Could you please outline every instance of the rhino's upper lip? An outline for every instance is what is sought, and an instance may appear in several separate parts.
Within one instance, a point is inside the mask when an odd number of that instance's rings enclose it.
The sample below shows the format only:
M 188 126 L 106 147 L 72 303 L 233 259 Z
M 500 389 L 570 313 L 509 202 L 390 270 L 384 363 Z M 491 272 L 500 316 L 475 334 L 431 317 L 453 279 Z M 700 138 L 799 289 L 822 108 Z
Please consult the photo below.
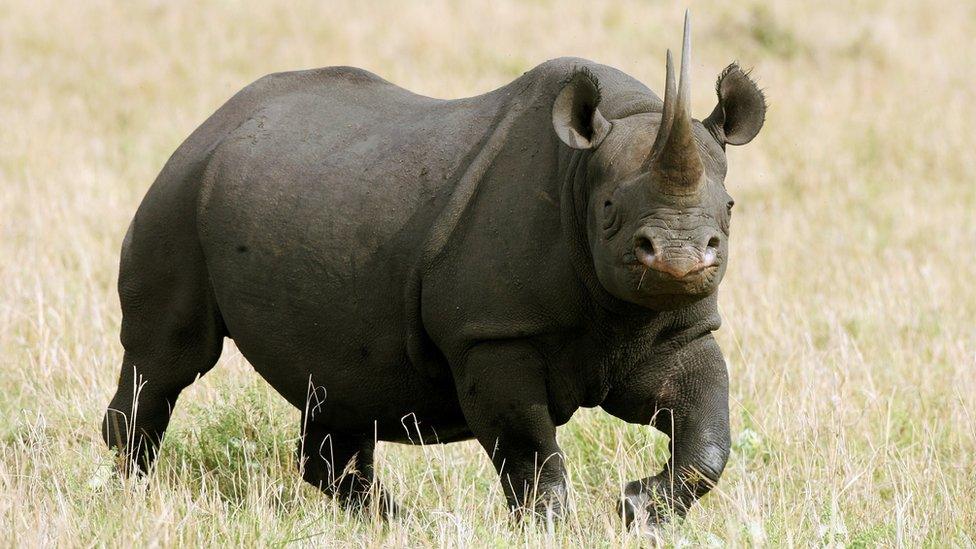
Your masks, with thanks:
M 678 282 L 685 281 L 689 279 L 698 277 L 707 272 L 718 269 L 719 265 L 714 263 L 706 266 L 701 262 L 681 277 L 672 277 L 671 280 Z M 634 268 L 634 273 L 638 276 L 644 276 L 646 272 L 655 270 L 645 266 L 635 258 L 628 258 L 625 264 Z
M 674 278 L 674 280 L 683 280 L 692 276 L 699 274 L 708 270 L 718 268 L 717 256 L 712 262 L 700 261 L 683 276 Z M 637 257 L 637 256 L 632 250 L 623 255 L 624 264 L 631 267 L 640 267 L 642 272 L 645 269 L 649 271 L 654 269 L 645 266 Z

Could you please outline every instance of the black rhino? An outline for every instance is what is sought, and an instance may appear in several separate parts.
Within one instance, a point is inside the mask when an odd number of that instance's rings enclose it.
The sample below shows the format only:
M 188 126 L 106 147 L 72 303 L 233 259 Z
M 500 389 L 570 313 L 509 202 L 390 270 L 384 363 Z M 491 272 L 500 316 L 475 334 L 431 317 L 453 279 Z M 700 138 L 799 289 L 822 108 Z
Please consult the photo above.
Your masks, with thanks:
M 720 326 L 715 292 L 726 268 L 732 200 L 725 189 L 726 146 L 747 144 L 764 125 L 764 95 L 736 64 L 728 66 L 717 79 L 718 105 L 702 122 L 690 116 L 690 41 L 687 15 L 678 86 L 669 52 L 664 100 L 618 69 L 577 58 L 549 60 L 496 91 L 463 100 L 439 100 L 411 93 L 361 69 L 340 67 L 274 74 L 261 78 L 232 97 L 177 149 L 149 190 L 123 239 L 119 280 L 124 356 L 118 388 L 103 421 L 103 438 L 123 455 L 123 467 L 144 471 L 152 464 L 180 391 L 214 366 L 225 338 L 231 338 L 258 373 L 303 413 L 299 460 L 304 479 L 351 506 L 376 497 L 391 510 L 394 502 L 372 478 L 375 441 L 443 443 L 476 438 L 487 451 L 500 475 L 510 507 L 559 514 L 566 480 L 555 431 L 581 407 L 600 407 L 625 421 L 656 426 L 671 438 L 671 457 L 663 472 L 626 484 L 618 509 L 627 521 L 649 526 L 685 511 L 717 482 L 729 456 L 728 381 L 724 358 L 711 333 Z

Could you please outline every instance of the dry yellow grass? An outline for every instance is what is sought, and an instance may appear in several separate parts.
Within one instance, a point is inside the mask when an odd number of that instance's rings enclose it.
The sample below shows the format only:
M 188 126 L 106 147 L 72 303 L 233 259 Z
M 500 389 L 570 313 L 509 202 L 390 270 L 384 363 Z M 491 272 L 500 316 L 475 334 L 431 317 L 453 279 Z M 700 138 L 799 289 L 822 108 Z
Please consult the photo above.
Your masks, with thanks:
M 299 419 L 230 346 L 215 371 L 183 393 L 156 472 L 148 481 L 122 483 L 116 479 L 96 427 L 116 381 L 121 354 L 117 336 L 120 317 L 114 286 L 120 241 L 136 205 L 167 157 L 190 131 L 240 87 L 268 72 L 337 64 L 360 65 L 419 93 L 443 97 L 472 95 L 497 87 L 547 58 L 574 54 L 614 65 L 661 90 L 665 48 L 678 46 L 683 5 L 637 2 L 375 2 L 199 3 L 17 0 L 0 4 L 0 545 L 258 544 L 399 545 L 636 545 L 612 515 L 613 494 L 622 481 L 655 472 L 665 454 L 663 437 L 592 411 L 578 414 L 559 436 L 569 458 L 575 512 L 555 531 L 509 524 L 491 467 L 476 443 L 420 448 L 384 445 L 379 454 L 380 475 L 413 514 L 387 525 L 349 515 L 303 484 L 291 464 Z M 695 2 L 694 106 L 699 117 L 711 112 L 713 77 L 733 58 L 754 69 L 772 104 L 765 129 L 753 144 L 730 152 L 729 188 L 737 200 L 731 265 L 720 296 L 726 322 L 718 337 L 728 357 L 732 382 L 733 454 L 720 487 L 666 534 L 674 545 L 976 545 L 976 260 L 976 149 L 972 144 L 976 98 L 976 7 L 961 1 L 868 0 L 829 10 L 798 2 Z

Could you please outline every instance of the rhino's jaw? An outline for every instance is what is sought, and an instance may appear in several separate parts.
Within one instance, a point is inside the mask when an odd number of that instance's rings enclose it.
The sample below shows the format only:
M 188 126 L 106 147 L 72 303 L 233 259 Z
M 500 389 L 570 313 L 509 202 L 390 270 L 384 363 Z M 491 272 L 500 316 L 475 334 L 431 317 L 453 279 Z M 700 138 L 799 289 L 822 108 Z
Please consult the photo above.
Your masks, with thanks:
M 723 270 L 720 264 L 704 266 L 700 263 L 696 264 L 688 271 L 678 270 L 678 268 L 656 266 L 651 267 L 639 262 L 629 267 L 631 284 L 635 280 L 633 296 L 629 299 L 653 309 L 668 308 L 667 304 L 657 303 L 662 299 L 669 301 L 679 301 L 683 304 L 690 303 L 712 294 L 718 286 Z M 675 269 L 670 271 L 664 271 L 665 268 Z
M 630 296 L 619 296 L 651 309 L 664 310 L 687 305 L 714 293 L 721 279 L 724 270 L 721 264 L 714 263 L 706 266 L 702 260 L 694 264 L 690 260 L 683 263 L 661 261 L 656 258 L 650 267 L 639 260 L 628 265 L 628 281 L 633 289 Z

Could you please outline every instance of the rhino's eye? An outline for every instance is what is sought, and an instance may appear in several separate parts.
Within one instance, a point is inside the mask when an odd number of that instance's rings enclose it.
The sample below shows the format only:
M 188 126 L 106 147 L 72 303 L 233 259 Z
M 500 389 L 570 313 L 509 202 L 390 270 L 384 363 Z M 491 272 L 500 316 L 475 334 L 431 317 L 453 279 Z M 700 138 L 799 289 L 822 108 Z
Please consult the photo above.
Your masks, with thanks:
M 730 213 L 735 203 L 734 200 L 729 200 L 727 204 L 727 209 Z
M 604 204 L 603 213 L 603 229 L 609 233 L 616 233 L 617 218 L 618 218 L 616 210 L 612 201 L 606 200 Z

